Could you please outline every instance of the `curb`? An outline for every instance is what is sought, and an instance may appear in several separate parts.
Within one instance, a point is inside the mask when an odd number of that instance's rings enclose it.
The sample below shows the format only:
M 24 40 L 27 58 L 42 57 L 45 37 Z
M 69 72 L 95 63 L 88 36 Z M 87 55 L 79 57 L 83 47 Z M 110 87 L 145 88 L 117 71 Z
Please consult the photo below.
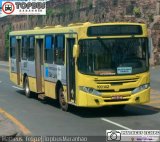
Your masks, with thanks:
M 10 67 L 9 66 L 9 62 L 7 61 L 0 61 L 0 66 Z
M 18 142 L 17 138 L 21 138 L 21 142 L 25 142 L 25 139 L 22 138 L 25 138 L 25 136 L 31 136 L 31 132 L 22 125 L 24 124 L 22 124 L 11 115 L 4 110 L 0 108 L 0 142 Z
M 5 69 L 9 69 L 9 64 L 5 63 L 7 64 L 3 63 L 0 62 L 0 68 L 3 69 L 1 68 Z
M 0 136 L 13 136 L 18 134 L 16 133 L 20 133 L 19 132 L 12 122 L 6 118 L 6 117 L 1 114 L 0 115 Z
M 9 66 L 8 64 L 0 64 L 0 66 L 10 67 Z
M 17 136 L 22 134 L 21 132 L 16 125 L 2 114 L 0 114 L 0 141 L 2 142 L 6 142 L 6 140 L 10 139 L 10 140 Z

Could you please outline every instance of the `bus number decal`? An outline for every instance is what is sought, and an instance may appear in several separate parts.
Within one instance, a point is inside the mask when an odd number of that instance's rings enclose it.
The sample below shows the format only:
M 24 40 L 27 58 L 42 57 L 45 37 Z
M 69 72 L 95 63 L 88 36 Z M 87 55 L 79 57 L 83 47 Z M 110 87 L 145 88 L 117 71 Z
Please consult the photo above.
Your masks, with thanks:
M 109 87 L 109 85 L 97 85 L 97 88 L 100 89 L 108 89 Z

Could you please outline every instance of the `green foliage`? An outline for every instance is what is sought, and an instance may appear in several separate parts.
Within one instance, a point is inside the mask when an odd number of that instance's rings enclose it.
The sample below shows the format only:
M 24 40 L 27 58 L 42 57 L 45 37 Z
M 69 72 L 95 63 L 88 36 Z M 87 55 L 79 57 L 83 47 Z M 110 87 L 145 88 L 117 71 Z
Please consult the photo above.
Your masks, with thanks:
M 9 34 L 12 30 L 12 27 L 10 23 L 7 27 L 6 31 L 5 32 L 5 59 L 9 59 L 8 58 L 9 53 L 8 55 L 9 48 Z
M 141 18 L 141 9 L 138 7 L 134 7 L 133 12 L 135 16 L 139 18 L 140 16 Z
M 48 10 L 47 8 L 46 15 L 47 16 L 48 16 L 52 15 L 53 11 L 50 7 Z
M 77 0 L 77 8 L 80 9 L 81 4 L 81 0 Z
M 69 13 L 71 10 L 70 6 L 71 8 L 71 6 L 67 4 L 65 6 L 64 4 L 61 8 L 61 9 L 60 13 L 63 14 Z
M 93 1 L 91 0 L 89 0 L 89 9 L 92 9 L 93 7 Z
M 9 48 L 9 34 L 12 30 L 12 26 L 10 25 L 8 25 L 7 30 L 5 32 L 5 48 Z
M 149 21 L 149 22 L 153 22 L 154 20 L 154 16 L 155 15 L 152 14 L 148 15 Z

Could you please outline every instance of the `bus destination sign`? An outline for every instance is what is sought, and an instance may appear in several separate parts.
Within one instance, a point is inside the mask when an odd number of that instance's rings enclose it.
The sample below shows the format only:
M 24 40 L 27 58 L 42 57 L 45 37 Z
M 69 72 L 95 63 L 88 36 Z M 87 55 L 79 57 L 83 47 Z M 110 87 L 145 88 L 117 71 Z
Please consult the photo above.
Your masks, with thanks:
M 142 35 L 142 27 L 138 25 L 106 25 L 102 26 L 92 26 L 88 28 L 87 35 L 90 36 L 119 36 L 134 35 Z

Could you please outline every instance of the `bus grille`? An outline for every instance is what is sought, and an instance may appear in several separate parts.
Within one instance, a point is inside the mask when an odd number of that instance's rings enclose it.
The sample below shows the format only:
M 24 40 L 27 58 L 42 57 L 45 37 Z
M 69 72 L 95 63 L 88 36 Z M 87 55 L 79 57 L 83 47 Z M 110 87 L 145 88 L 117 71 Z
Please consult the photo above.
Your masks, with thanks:
M 124 101 L 128 101 L 130 99 L 120 99 L 118 100 L 103 100 L 106 102 L 117 102 Z
M 114 89 L 110 90 L 112 89 L 108 90 L 96 90 L 102 93 L 112 93 L 116 92 Z M 117 92 L 131 92 L 136 88 L 128 88 L 126 89 L 121 89 Z
M 124 83 L 130 83 L 137 82 L 139 78 L 137 76 L 136 78 L 128 79 L 122 79 L 116 80 L 118 79 L 110 80 L 99 80 L 95 79 L 95 82 L 98 84 L 107 84 L 116 85 L 120 85 Z

